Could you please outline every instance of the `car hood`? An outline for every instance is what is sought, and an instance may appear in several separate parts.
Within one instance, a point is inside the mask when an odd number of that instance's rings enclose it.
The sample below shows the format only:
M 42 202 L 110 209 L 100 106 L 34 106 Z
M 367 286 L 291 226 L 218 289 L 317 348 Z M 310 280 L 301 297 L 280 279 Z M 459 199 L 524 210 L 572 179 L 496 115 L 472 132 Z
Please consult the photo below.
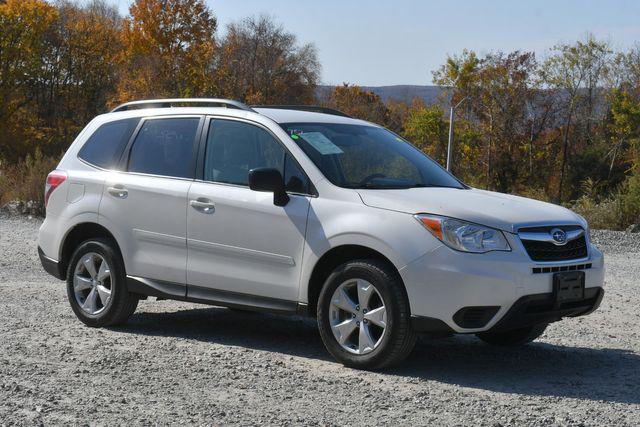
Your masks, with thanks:
M 516 232 L 518 228 L 525 226 L 556 225 L 581 225 L 586 229 L 586 224 L 580 216 L 561 206 L 522 197 L 475 189 L 435 188 L 420 188 L 385 190 L 358 190 L 363 203 L 372 207 L 414 214 L 421 213 L 427 213 L 451 217 L 472 222 L 510 232 Z

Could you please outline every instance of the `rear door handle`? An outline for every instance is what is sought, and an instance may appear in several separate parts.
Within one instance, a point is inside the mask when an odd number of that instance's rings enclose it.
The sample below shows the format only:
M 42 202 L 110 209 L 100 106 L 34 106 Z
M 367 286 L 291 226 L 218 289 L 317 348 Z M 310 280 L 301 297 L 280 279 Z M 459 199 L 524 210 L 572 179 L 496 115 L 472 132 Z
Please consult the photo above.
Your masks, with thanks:
M 128 194 L 128 190 L 123 186 L 118 184 L 107 188 L 107 191 L 113 196 L 117 198 L 123 199 L 127 198 Z
M 209 199 L 203 198 L 199 198 L 194 200 L 190 200 L 190 206 L 191 206 L 198 211 L 206 214 L 210 214 L 214 213 L 215 209 L 215 205 Z

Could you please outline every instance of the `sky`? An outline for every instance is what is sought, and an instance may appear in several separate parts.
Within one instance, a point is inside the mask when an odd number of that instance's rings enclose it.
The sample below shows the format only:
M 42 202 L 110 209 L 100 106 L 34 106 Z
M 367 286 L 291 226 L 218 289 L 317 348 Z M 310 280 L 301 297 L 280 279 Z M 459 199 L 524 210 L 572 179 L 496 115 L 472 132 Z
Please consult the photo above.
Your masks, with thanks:
M 541 59 L 548 54 L 551 47 L 559 42 L 574 42 L 592 32 L 598 39 L 608 41 L 616 49 L 625 49 L 640 42 L 640 0 L 454 0 L 236 0 L 205 0 L 218 19 L 222 34 L 227 24 L 251 15 L 270 14 L 289 31 L 295 33 L 301 43 L 315 43 L 322 66 L 321 81 L 325 84 L 339 84 L 345 82 L 367 86 L 410 84 L 422 85 L 431 84 L 431 72 L 443 64 L 448 55 L 459 54 L 465 48 L 474 50 L 481 54 L 497 50 L 510 51 L 518 49 L 532 51 Z M 119 7 L 122 14 L 126 14 L 131 0 L 107 0 Z

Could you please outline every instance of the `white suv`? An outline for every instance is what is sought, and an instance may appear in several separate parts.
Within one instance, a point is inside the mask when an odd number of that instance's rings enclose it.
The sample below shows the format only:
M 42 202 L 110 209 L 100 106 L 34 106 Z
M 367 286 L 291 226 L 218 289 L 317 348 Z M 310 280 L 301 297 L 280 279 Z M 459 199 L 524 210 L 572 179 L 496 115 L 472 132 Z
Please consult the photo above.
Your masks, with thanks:
M 603 254 L 590 243 L 586 220 L 560 206 L 468 187 L 399 136 L 377 125 L 348 117 L 337 111 L 314 107 L 249 107 L 238 102 L 216 99 L 170 99 L 127 103 L 91 121 L 72 144 L 56 169 L 48 176 L 46 190 L 47 214 L 39 235 L 39 255 L 45 270 L 66 282 L 70 305 L 79 319 L 93 328 L 124 323 L 135 311 L 138 301 L 150 296 L 250 310 L 316 315 L 320 334 L 330 354 L 347 366 L 370 369 L 385 367 L 403 359 L 414 346 L 416 333 L 435 335 L 470 333 L 493 345 L 522 345 L 540 336 L 549 322 L 593 312 L 603 299 Z

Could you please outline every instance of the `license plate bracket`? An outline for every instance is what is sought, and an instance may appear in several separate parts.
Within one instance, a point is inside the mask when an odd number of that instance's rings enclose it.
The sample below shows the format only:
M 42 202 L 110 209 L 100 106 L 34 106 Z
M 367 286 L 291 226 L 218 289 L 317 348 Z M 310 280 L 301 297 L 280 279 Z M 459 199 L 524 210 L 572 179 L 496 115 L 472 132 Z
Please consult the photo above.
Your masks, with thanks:
M 559 306 L 564 303 L 582 300 L 584 299 L 585 291 L 585 273 L 582 271 L 572 271 L 570 272 L 561 272 L 553 274 L 553 283 L 554 297 L 556 306 Z

